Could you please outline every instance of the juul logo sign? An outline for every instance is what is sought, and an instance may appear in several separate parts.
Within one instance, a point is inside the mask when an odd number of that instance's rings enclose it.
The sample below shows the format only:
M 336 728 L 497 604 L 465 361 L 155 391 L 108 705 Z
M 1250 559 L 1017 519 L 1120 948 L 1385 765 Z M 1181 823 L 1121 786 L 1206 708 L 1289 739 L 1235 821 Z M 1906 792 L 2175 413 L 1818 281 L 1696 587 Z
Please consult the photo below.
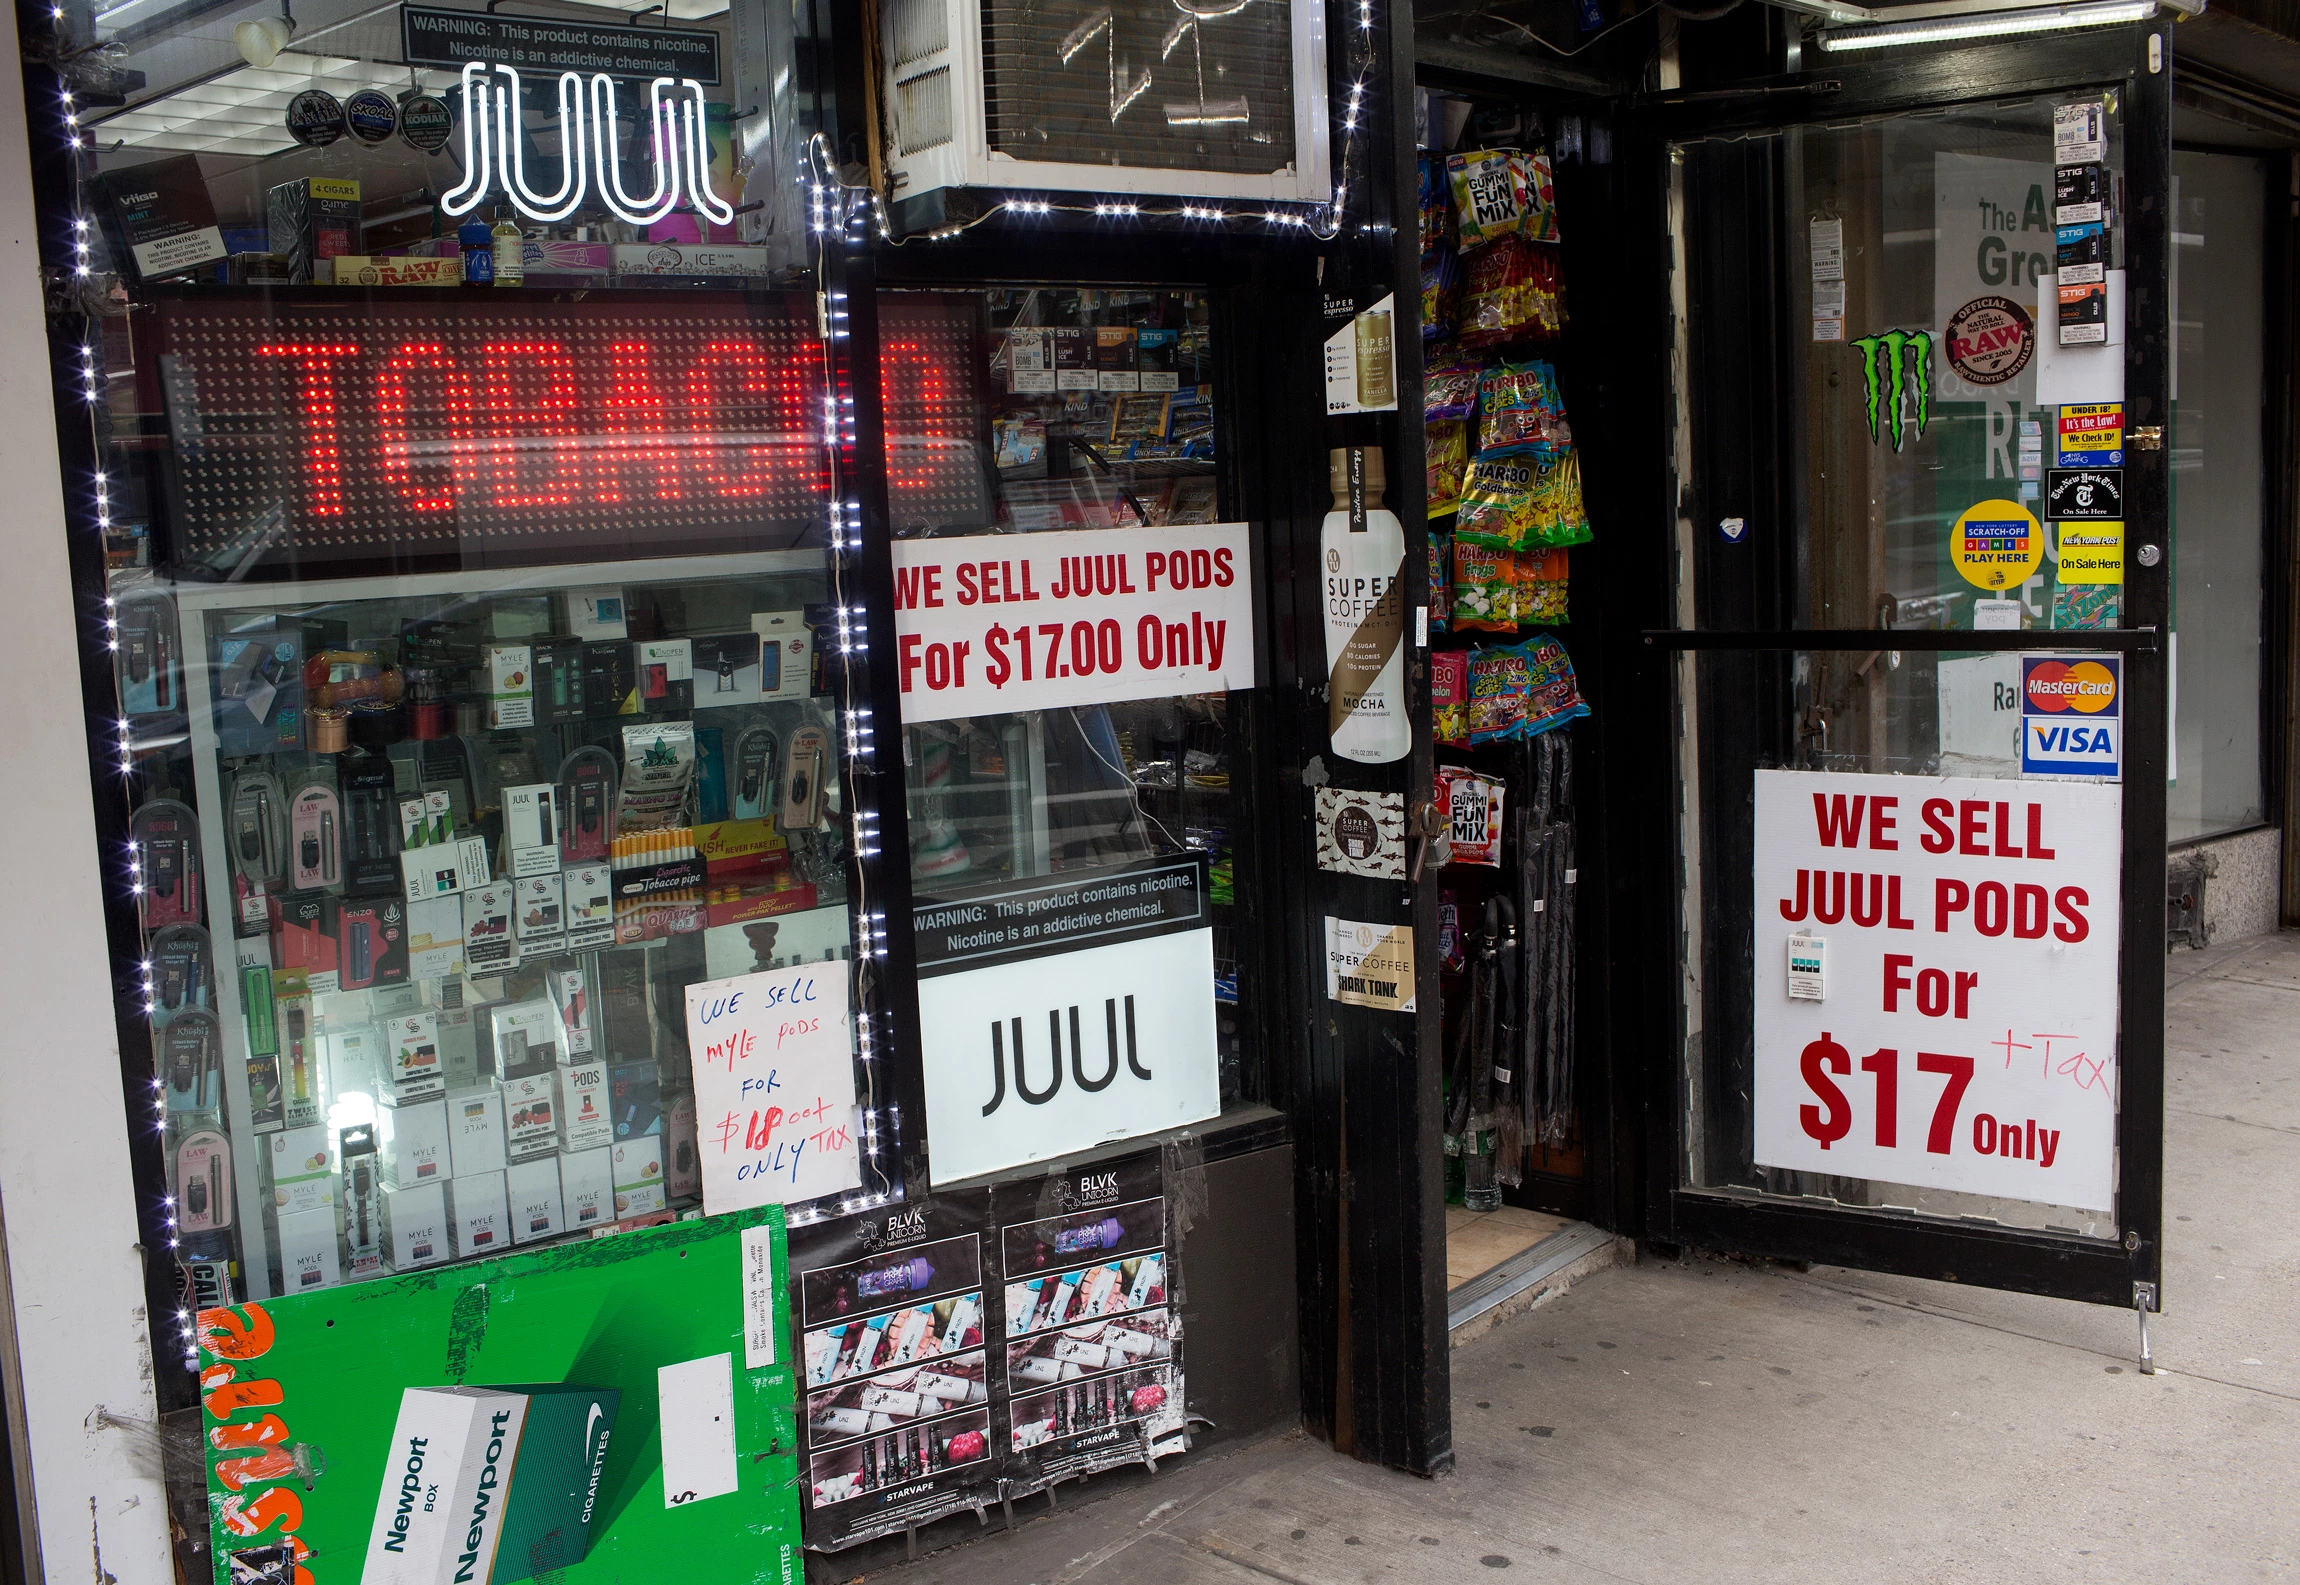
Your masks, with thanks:
M 1035 1088 L 1029 1080 L 1022 1017 L 989 1021 L 993 1094 L 980 1111 L 985 1118 L 996 1112 L 1006 1099 L 1010 1029 L 1014 1088 L 1026 1104 L 1037 1106 L 1050 1102 L 1062 1089 L 1064 1070 L 1061 1009 L 1048 1010 L 1049 1076 L 1044 1088 Z M 1113 997 L 1104 1001 L 1106 1047 L 1105 1060 L 1099 1076 L 1090 1078 L 1086 1072 L 1079 1006 L 1068 1007 L 1069 1061 L 1072 1080 L 1084 1093 L 1098 1093 L 1113 1084 L 1119 1072 L 1119 998 Z M 1140 1062 L 1136 1033 L 1134 996 L 1123 997 L 1125 1067 L 1134 1076 L 1148 1082 L 1154 1074 Z
M 559 184 L 550 194 L 537 194 L 525 180 L 521 77 L 514 67 L 471 62 L 462 68 L 464 181 L 440 200 L 441 211 L 453 218 L 476 208 L 496 186 L 519 213 L 543 224 L 563 220 L 583 205 L 595 178 L 598 201 L 624 222 L 645 227 L 663 219 L 684 201 L 716 225 L 732 225 L 734 208 L 709 186 L 704 87 L 694 79 L 655 78 L 647 87 L 647 124 L 655 169 L 653 189 L 643 197 L 634 197 L 624 188 L 617 142 L 618 110 L 616 82 L 604 72 L 593 75 L 588 91 L 577 72 L 561 72 L 558 81 Z

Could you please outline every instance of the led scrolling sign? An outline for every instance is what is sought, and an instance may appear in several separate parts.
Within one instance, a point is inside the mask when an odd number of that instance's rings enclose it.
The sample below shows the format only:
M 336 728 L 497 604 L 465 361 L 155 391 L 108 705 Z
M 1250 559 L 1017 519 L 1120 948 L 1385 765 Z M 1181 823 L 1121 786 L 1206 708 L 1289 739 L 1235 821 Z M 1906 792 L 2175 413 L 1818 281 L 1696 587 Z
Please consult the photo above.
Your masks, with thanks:
M 718 546 L 791 544 L 828 522 L 831 419 L 810 301 L 678 294 L 673 300 L 374 302 L 289 309 L 255 300 L 173 299 L 159 303 L 160 365 L 172 430 L 171 554 L 220 564 L 250 555 L 310 570 L 317 564 L 440 555 L 671 554 Z M 966 524 L 984 511 L 975 437 L 979 422 L 962 326 L 930 304 L 882 317 L 882 388 L 889 420 L 889 494 L 912 519 Z

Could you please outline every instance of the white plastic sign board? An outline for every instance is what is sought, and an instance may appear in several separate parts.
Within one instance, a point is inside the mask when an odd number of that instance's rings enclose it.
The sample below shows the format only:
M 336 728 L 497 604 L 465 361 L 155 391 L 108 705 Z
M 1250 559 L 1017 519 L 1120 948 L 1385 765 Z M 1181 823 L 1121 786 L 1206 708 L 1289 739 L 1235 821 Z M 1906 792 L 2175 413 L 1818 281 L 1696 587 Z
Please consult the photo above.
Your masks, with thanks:
M 2099 1211 L 2113 1210 L 2121 819 L 2120 788 L 2080 783 L 1765 771 L 1755 773 L 1754 1156 L 1759 1165 Z M 1825 999 L 1791 998 L 1789 956 L 1799 931 L 1828 942 Z
M 859 1186 L 860 1172 L 845 965 L 819 962 L 692 984 L 686 990 L 686 1030 L 693 1075 L 705 1211 L 712 1215 L 769 1204 L 799 1202 Z
M 1220 1113 L 1213 945 L 1203 857 L 1161 859 L 914 908 L 928 1134 L 936 1186 L 1202 1120 Z
M 905 723 L 1251 688 L 1254 684 L 1253 608 L 1247 528 L 1242 523 L 897 540 L 895 546 L 897 661 Z

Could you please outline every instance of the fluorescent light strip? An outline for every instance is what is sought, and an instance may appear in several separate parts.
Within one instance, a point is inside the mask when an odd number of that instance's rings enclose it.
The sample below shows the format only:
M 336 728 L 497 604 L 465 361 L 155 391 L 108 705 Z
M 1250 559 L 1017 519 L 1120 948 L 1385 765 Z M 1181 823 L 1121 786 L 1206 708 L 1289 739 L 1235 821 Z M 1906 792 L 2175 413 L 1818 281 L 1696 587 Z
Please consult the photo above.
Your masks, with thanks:
M 1817 36 L 1823 50 L 1839 53 L 1909 45 L 2061 31 L 2147 20 L 2158 14 L 2157 0 L 2091 0 L 2078 4 L 1826 30 Z

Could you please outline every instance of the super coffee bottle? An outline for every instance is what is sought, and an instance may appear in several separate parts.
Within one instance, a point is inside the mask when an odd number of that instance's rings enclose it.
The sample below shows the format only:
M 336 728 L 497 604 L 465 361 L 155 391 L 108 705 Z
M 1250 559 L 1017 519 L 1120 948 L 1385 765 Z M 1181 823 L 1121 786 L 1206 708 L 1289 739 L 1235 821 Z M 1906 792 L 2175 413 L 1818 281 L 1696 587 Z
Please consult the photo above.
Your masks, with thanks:
M 1330 737 L 1336 753 L 1362 763 L 1388 763 L 1404 758 L 1411 749 L 1411 731 L 1404 692 L 1404 534 L 1398 518 L 1381 504 L 1385 483 L 1383 454 L 1377 447 L 1332 450 L 1329 474 L 1334 503 L 1321 528 Z

